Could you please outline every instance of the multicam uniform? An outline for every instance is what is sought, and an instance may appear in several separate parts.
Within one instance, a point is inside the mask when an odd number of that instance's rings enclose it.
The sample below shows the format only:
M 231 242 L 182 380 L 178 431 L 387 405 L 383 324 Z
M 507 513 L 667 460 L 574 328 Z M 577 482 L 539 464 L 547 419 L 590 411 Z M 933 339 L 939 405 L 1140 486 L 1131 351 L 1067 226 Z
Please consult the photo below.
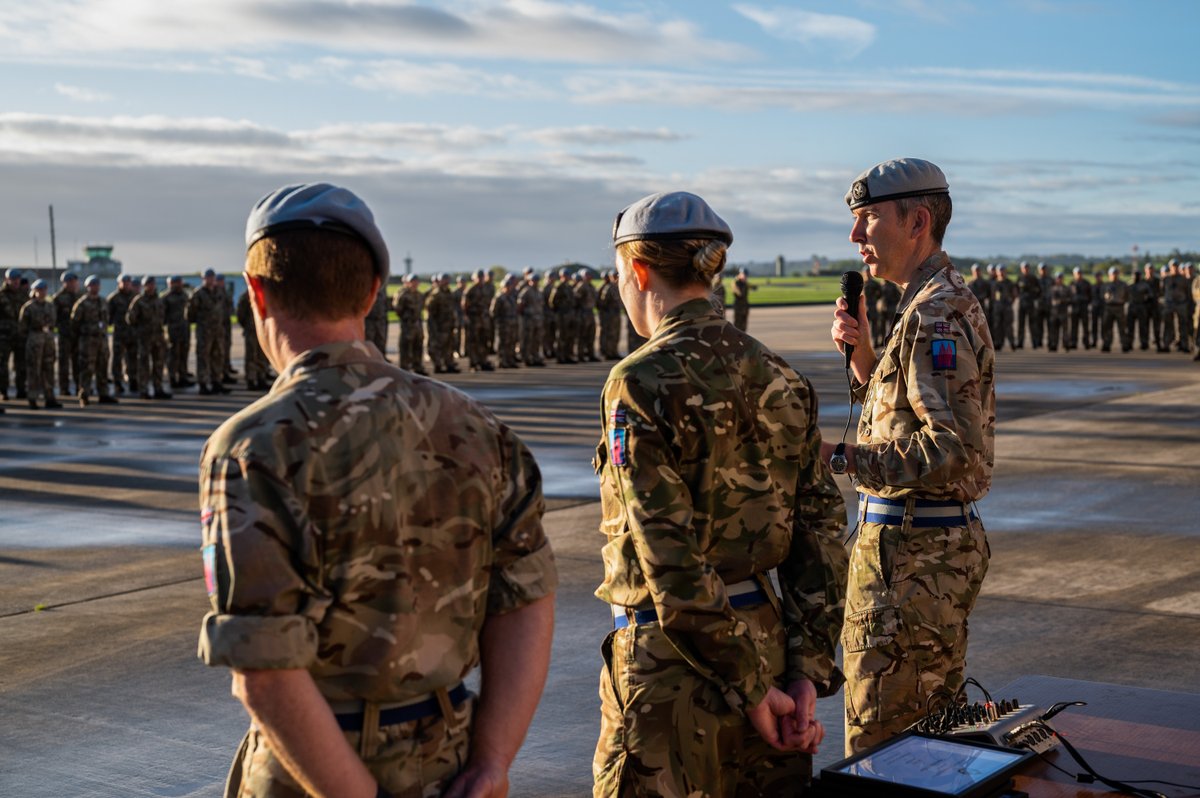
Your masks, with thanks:
M 19 334 L 26 340 L 27 395 L 30 400 L 44 398 L 52 402 L 54 398 L 54 367 L 55 355 L 54 330 L 56 318 L 55 306 L 49 300 L 32 298 L 20 309 L 18 323 Z
M 108 320 L 108 304 L 103 298 L 85 293 L 75 304 L 70 318 L 79 360 L 79 372 L 77 380 L 77 394 L 82 399 L 88 397 L 94 380 L 98 396 L 109 396 L 110 392 L 107 374 L 109 352 L 107 338 Z
M 163 396 L 163 373 L 167 350 L 167 343 L 164 335 L 165 307 L 161 297 L 143 292 L 134 297 L 127 312 L 126 320 L 136 344 L 138 355 L 138 381 L 142 397 L 148 397 L 152 387 L 156 396 Z
M 437 283 L 427 297 L 427 320 L 428 336 L 427 349 L 436 373 L 458 371 L 455 354 L 455 336 L 457 325 L 457 315 L 453 292 L 446 286 Z
M 576 355 L 580 362 L 589 361 L 594 362 L 598 360 L 595 353 L 596 327 L 596 314 L 597 292 L 589 279 L 580 279 L 573 289 L 576 309 L 576 336 L 577 340 Z
M 187 319 L 196 325 L 196 349 L 197 379 L 201 386 L 218 385 L 222 382 L 224 374 L 224 334 L 222 318 L 224 311 L 224 301 L 219 291 L 214 287 L 210 288 L 202 285 L 191 294 L 187 308 Z
M 599 315 L 599 335 L 601 356 L 606 359 L 619 359 L 621 324 L 623 305 L 616 282 L 612 281 L 606 281 L 599 290 L 597 304 Z
M 255 320 L 251 306 L 250 292 L 245 290 L 239 299 L 236 310 L 238 324 L 242 327 L 244 344 L 244 374 L 248 388 L 253 389 L 260 388 L 267 383 L 268 369 L 269 364 L 258 340 Z
M 122 390 L 122 383 L 128 378 L 130 390 L 134 390 L 138 371 L 138 350 L 136 334 L 127 322 L 126 317 L 130 305 L 137 294 L 133 291 L 123 291 L 118 288 L 107 296 L 108 316 L 113 327 L 112 340 L 111 375 L 113 383 L 118 393 Z
M 80 295 L 78 292 L 68 290 L 64 284 L 53 296 L 52 301 L 55 311 L 58 345 L 58 366 L 59 394 L 65 396 L 70 395 L 70 388 L 72 377 L 78 382 L 78 365 L 70 322 L 71 312 Z
M 0 401 L 6 398 L 9 385 L 9 363 L 12 358 L 15 367 L 19 366 L 19 360 L 23 360 L 23 353 L 18 357 L 17 347 L 18 335 L 18 320 L 20 309 L 26 300 L 21 298 L 16 288 L 4 283 L 0 288 Z
M 749 293 L 752 289 L 747 280 L 740 277 L 734 279 L 732 289 L 732 302 L 734 317 L 733 323 L 739 330 L 746 331 L 748 327 L 748 319 L 750 308 Z
M 1019 349 L 1024 347 L 1026 333 L 1028 329 L 1032 348 L 1039 349 L 1042 343 L 1044 321 L 1041 310 L 1042 298 L 1042 284 L 1036 273 L 1021 273 L 1017 279 L 1019 299 L 1016 342 Z
M 760 703 L 769 689 L 806 677 L 823 697 L 836 692 L 843 680 L 833 661 L 840 626 L 846 555 L 841 542 L 846 507 L 819 453 L 816 394 L 782 359 L 718 316 L 707 299 L 695 299 L 668 312 L 648 344 L 613 368 L 603 391 L 603 438 L 594 464 L 601 480 L 605 578 L 595 595 L 613 605 L 618 628 L 604 641 L 605 665 L 601 676 L 602 724 L 593 766 L 595 796 L 781 794 L 801 786 L 811 769 L 810 756 L 771 750 L 744 717 L 744 708 Z M 783 598 L 777 597 L 766 574 L 776 568 Z M 734 600 L 758 593 L 757 604 Z
M 1063 283 L 1054 282 L 1051 286 L 1047 294 L 1049 298 L 1049 310 L 1047 316 L 1047 339 L 1049 351 L 1057 351 L 1060 341 L 1065 351 L 1071 349 L 1068 336 L 1069 314 L 1071 299 L 1071 291 L 1069 286 Z
M 542 349 L 544 334 L 544 324 L 545 310 L 543 297 L 535 282 L 525 281 L 517 293 L 518 312 L 521 319 L 521 358 L 525 364 L 531 366 L 544 364 Z
M 561 278 L 555 285 L 550 296 L 550 306 L 555 317 L 558 338 L 556 354 L 558 363 L 572 363 L 577 362 L 574 356 L 578 328 L 575 309 L 575 298 L 573 288 L 569 279 Z
M 393 307 L 397 314 L 399 330 L 398 335 L 398 361 L 401 368 L 411 371 L 423 370 L 423 360 L 424 338 L 422 327 L 422 314 L 424 307 L 424 296 L 416 285 L 406 285 L 393 297 Z
M 1102 319 L 1102 351 L 1109 351 L 1113 342 L 1112 325 L 1117 325 L 1119 341 L 1123 351 L 1129 351 L 1131 347 L 1131 339 L 1126 317 L 1126 305 L 1129 300 L 1129 286 L 1119 279 L 1103 283 L 1100 289 L 1104 304 L 1104 309 Z
M 467 287 L 463 294 L 462 305 L 466 323 L 466 346 L 471 368 L 491 370 L 491 364 L 488 355 L 488 304 L 487 291 L 483 282 L 474 282 Z
M 381 285 L 374 302 L 364 321 L 365 339 L 374 344 L 385 357 L 387 348 L 388 309 L 388 299 L 385 285 Z
M 359 712 L 356 728 L 343 733 L 384 789 L 397 796 L 438 796 L 465 763 L 474 702 L 466 697 L 450 710 L 457 685 L 479 661 L 478 635 L 487 617 L 516 610 L 552 593 L 557 582 L 553 556 L 540 522 L 544 508 L 539 471 L 530 453 L 509 429 L 467 396 L 388 364 L 374 347 L 356 342 L 323 345 L 300 355 L 285 368 L 269 394 L 231 418 L 207 442 L 201 460 L 199 484 L 206 580 L 212 608 L 203 621 L 198 654 L 206 664 L 241 669 L 307 669 L 336 713 Z M 225 795 L 295 798 L 305 795 L 254 726 L 239 749 Z M 445 699 L 449 712 L 380 727 L 370 721 L 374 708 L 426 697 Z
M 169 381 L 172 387 L 184 387 L 188 384 L 188 358 L 190 347 L 190 325 L 186 316 L 189 295 L 181 284 L 170 288 L 162 297 L 168 338 L 167 369 Z
M 499 339 L 497 349 L 499 364 L 502 368 L 514 368 L 518 367 L 516 348 L 519 328 L 515 293 L 502 290 L 492 300 L 489 314 L 492 319 Z
M 988 493 L 994 454 L 994 351 L 984 312 L 943 251 L 920 265 L 902 297 L 898 322 L 878 358 L 867 385 L 854 385 L 863 407 L 859 428 L 855 480 L 860 491 L 859 534 L 851 556 L 843 638 L 848 752 L 861 750 L 901 731 L 925 713 L 927 700 L 936 689 L 958 690 L 964 679 L 968 619 L 988 566 L 989 552 L 983 526 L 969 505 Z

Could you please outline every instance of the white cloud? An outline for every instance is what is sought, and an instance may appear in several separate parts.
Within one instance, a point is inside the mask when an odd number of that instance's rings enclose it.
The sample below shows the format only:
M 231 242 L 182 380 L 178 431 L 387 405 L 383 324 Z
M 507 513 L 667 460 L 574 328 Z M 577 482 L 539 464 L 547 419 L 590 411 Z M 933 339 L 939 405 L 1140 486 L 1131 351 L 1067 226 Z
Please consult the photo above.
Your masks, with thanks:
M 45 60 L 46 53 L 67 52 L 74 58 L 87 53 L 220 53 L 256 57 L 297 45 L 357 56 L 503 58 L 532 62 L 605 63 L 613 62 L 668 63 L 747 58 L 748 52 L 738 45 L 705 38 L 695 25 L 681 18 L 657 16 L 649 12 L 615 14 L 582 2 L 560 3 L 537 0 L 495 0 L 491 2 L 455 2 L 442 7 L 375 0 L 208 0 L 202 3 L 162 3 L 158 0 L 41 0 L 36 4 L 0 8 L 0 43 L 9 53 Z
M 81 87 L 60 83 L 56 83 L 54 88 L 57 93 L 68 98 L 81 102 L 90 103 L 103 102 L 112 99 L 111 95 Z
M 442 152 L 471 150 L 500 145 L 507 141 L 506 131 L 496 130 L 489 131 L 472 126 L 456 126 L 416 123 L 378 123 L 356 124 L 346 123 L 319 127 L 310 131 L 301 131 L 290 135 L 293 140 L 333 151 L 350 149 L 383 153 L 412 149 Z
M 785 7 L 767 7 L 739 4 L 732 7 L 740 14 L 761 26 L 766 33 L 779 38 L 801 42 L 807 46 L 828 45 L 834 47 L 846 58 L 854 58 L 874 42 L 876 33 L 875 26 L 862 20 L 847 16 L 823 14 Z
M 349 79 L 351 84 L 361 89 L 412 95 L 435 95 L 439 94 L 482 95 L 512 97 L 543 97 L 548 93 L 536 84 L 513 75 L 466 67 L 447 62 L 423 63 L 401 60 L 388 60 L 368 63 Z
M 589 146 L 603 146 L 639 142 L 661 142 L 665 143 L 681 141 L 690 137 L 665 128 L 651 129 L 618 128 L 588 125 L 565 128 L 546 128 L 530 131 L 528 137 L 541 143 L 558 146 L 570 145 Z

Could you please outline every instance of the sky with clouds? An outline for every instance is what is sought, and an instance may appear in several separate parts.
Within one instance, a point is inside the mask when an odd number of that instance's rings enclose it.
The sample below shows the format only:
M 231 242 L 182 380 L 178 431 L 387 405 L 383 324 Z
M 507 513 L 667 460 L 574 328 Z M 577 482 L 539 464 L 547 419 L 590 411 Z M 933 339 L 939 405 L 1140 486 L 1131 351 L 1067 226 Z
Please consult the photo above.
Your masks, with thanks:
M 257 197 L 283 183 L 328 179 L 358 191 L 375 210 L 397 264 L 410 253 L 417 272 L 609 261 L 611 220 L 621 207 L 650 192 L 683 189 L 702 194 L 734 228 L 733 261 L 854 257 L 843 194 L 856 173 L 885 158 L 911 156 L 933 159 L 947 172 L 956 208 L 945 246 L 955 255 L 1075 252 L 1092 256 L 1200 248 L 1200 71 L 1194 51 L 1200 4 L 1191 0 L 845 0 L 817 2 L 458 0 L 211 0 L 188 4 L 145 0 L 40 0 L 0 4 L 0 264 L 49 265 L 48 205 L 55 205 L 59 264 L 89 242 L 110 242 L 131 271 L 166 272 L 240 268 L 244 217 Z

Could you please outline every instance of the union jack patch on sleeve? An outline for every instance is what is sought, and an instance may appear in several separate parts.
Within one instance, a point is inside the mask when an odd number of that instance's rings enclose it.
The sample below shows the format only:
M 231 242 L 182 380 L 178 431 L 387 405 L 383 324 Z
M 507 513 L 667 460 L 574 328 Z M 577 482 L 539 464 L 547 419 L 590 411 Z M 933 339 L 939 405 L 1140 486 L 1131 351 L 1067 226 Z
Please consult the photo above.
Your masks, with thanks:
M 611 412 L 609 420 L 611 425 L 625 425 L 627 422 L 627 416 L 626 411 L 622 408 L 616 408 Z
M 951 326 L 949 322 L 940 321 L 934 323 L 934 332 L 937 334 L 950 334 L 952 330 Z

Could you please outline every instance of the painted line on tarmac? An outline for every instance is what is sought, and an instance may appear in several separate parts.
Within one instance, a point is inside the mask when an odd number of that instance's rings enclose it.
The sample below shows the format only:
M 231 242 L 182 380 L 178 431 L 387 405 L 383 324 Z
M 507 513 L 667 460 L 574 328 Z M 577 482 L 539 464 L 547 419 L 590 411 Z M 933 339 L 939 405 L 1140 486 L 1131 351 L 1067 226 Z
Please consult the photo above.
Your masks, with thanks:
M 1185 613 L 1115 607 L 1082 605 L 1063 602 L 1043 601 L 1015 598 L 996 595 L 985 595 L 980 597 L 980 601 L 985 600 L 1078 610 L 1169 618 L 1174 619 L 1185 619 L 1200 621 L 1200 615 Z
M 64 607 L 82 604 L 109 598 L 122 596 L 150 590 L 182 584 L 194 581 L 203 581 L 203 576 L 194 576 L 115 592 L 59 603 L 42 605 L 30 609 L 0 614 L 1 619 L 36 613 Z

